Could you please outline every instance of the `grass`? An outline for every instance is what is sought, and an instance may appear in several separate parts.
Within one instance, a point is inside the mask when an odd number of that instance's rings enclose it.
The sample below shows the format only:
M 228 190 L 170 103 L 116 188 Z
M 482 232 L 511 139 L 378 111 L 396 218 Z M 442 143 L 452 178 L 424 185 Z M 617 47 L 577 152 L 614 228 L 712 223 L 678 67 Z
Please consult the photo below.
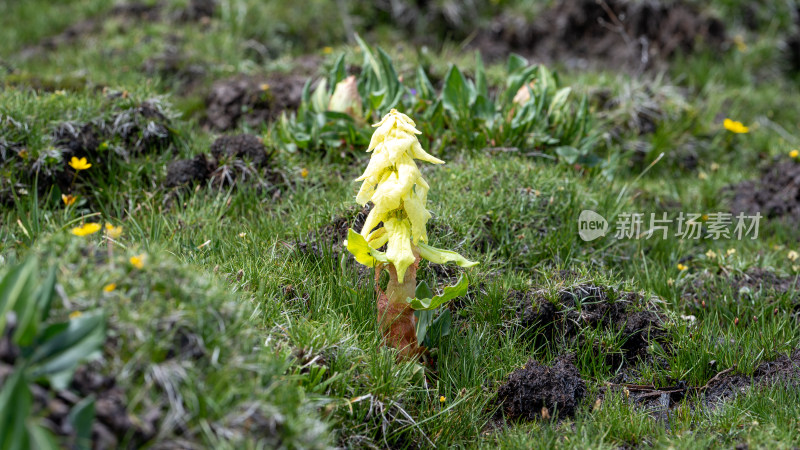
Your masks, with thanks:
M 784 69 L 777 46 L 787 33 L 782 25 L 744 33 L 748 49 L 680 56 L 665 72 L 634 77 L 609 71 L 557 69 L 560 84 L 588 97 L 599 165 L 583 168 L 556 160 L 549 150 L 533 156 L 457 144 L 475 141 L 452 122 L 426 125 L 426 136 L 447 165 L 421 168 L 431 187 L 429 235 L 433 245 L 458 251 L 481 265 L 466 272 L 471 292 L 454 306 L 453 332 L 441 341 L 429 364 L 398 360 L 379 343 L 371 272 L 362 270 L 323 230 L 337 218 L 354 221 L 356 182 L 368 158 L 359 147 L 342 146 L 332 158 L 316 149 L 287 152 L 274 122 L 231 130 L 256 133 L 275 154 L 271 165 L 284 179 L 272 192 L 246 181 L 222 188 L 202 184 L 189 189 L 166 189 L 164 183 L 169 162 L 206 152 L 218 134 L 202 126 L 204 96 L 213 81 L 244 73 L 261 75 L 302 71 L 303 54 L 321 62 L 308 76 L 324 77 L 341 52 L 357 63 L 364 53 L 324 20 L 327 8 L 299 18 L 296 10 L 273 2 L 224 2 L 207 24 L 173 21 L 168 17 L 146 24 L 124 17 L 107 17 L 84 40 L 24 58 L 20 51 L 76 21 L 109 12 L 110 2 L 61 2 L 57 8 L 30 1 L 0 7 L 0 56 L 15 70 L 0 75 L 0 260 L 7 266 L 35 254 L 43 271 L 54 265 L 62 289 L 53 314 L 65 321 L 71 312 L 102 309 L 109 318 L 107 343 L 92 369 L 117 379 L 130 414 L 140 419 L 156 410 L 157 430 L 150 441 L 219 448 L 432 447 L 518 448 L 651 446 L 676 448 L 799 445 L 797 388 L 782 385 L 756 387 L 711 409 L 692 395 L 675 406 L 665 421 L 605 384 L 626 376 L 631 383 L 702 386 L 721 371 L 733 368 L 749 377 L 759 365 L 799 348 L 798 294 L 763 287 L 743 293 L 727 278 L 758 267 L 781 276 L 798 277 L 797 263 L 786 256 L 798 243 L 797 227 L 785 220 L 763 220 L 758 240 L 613 239 L 581 240 L 574 225 L 583 209 L 598 211 L 612 224 L 625 212 L 727 212 L 726 186 L 758 176 L 758 166 L 795 148 L 800 90 Z M 614 327 L 579 325 L 577 337 L 540 338 L 542 330 L 525 329 L 510 290 L 538 292 L 557 304 L 561 292 L 588 284 L 658 299 L 656 309 L 664 316 L 666 339 L 645 349 L 648 357 L 619 366 L 606 356 L 622 354 L 627 337 Z M 574 417 L 526 422 L 504 421 L 499 415 L 495 389 L 531 358 L 545 363 L 570 352 L 589 392 Z M 113 131 L 101 136 L 108 149 L 92 155 L 93 166 L 65 185 L 79 197 L 74 206 L 64 206 L 61 184 L 51 182 L 67 164 L 52 133 L 64 124 L 107 123 L 155 98 L 160 100 L 170 138 L 162 145 L 136 146 Z M 414 86 L 417 65 L 423 64 L 438 90 L 454 59 L 470 79 L 477 73 L 474 56 L 454 51 L 452 42 L 424 52 L 396 39 L 397 31 L 376 31 L 368 37 L 385 48 L 408 86 Z M 187 92 L 169 73 L 145 73 L 144 63 L 170 46 L 169 36 L 175 37 L 183 65 L 202 64 L 205 76 Z M 122 224 L 123 236 L 110 244 L 101 233 L 79 238 L 68 231 L 82 222 Z M 507 73 L 502 63 L 485 66 L 490 87 L 504 87 Z M 440 288 L 447 281 L 437 268 L 423 263 L 419 277 Z M 751 125 L 749 134 L 733 135 L 721 128 L 725 116 Z M 313 40 L 298 40 L 298 30 L 326 25 Z M 739 21 L 728 2 L 715 2 L 714 9 Z M 655 122 L 652 132 L 640 132 L 642 111 Z M 616 101 L 604 106 L 594 94 L 607 90 Z M 144 268 L 136 269 L 128 258 L 145 254 Z M 287 30 L 268 22 L 268 17 L 286 17 Z M 165 10 L 178 12 L 185 2 L 173 2 Z M 129 434 L 120 444 L 139 444 Z M 302 251 L 301 242 L 320 250 Z

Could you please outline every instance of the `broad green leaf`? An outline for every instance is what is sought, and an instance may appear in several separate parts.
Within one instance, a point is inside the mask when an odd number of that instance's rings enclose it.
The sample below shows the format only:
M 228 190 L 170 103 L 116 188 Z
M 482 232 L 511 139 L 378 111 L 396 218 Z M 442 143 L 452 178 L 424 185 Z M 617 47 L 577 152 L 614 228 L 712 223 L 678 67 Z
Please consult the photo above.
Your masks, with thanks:
M 381 90 L 371 91 L 368 96 L 368 101 L 369 105 L 372 110 L 378 110 L 383 102 L 387 94 L 386 89 L 379 89 Z
M 556 112 L 560 113 L 562 109 L 566 104 L 571 91 L 571 87 L 566 87 L 557 91 L 553 97 L 548 109 L 548 115 L 554 114 Z
M 472 112 L 475 117 L 482 119 L 487 122 L 493 121 L 495 114 L 495 105 L 483 95 L 479 94 L 472 106 Z
M 31 277 L 36 268 L 36 260 L 31 257 L 24 262 L 12 268 L 0 281 L 0 336 L 4 332 L 6 320 L 6 315 L 9 311 L 17 309 L 17 302 L 21 299 L 26 302 L 33 293 L 34 286 Z M 18 316 L 18 324 L 20 319 Z
M 100 311 L 85 314 L 72 320 L 65 324 L 55 324 L 44 330 L 44 334 L 48 338 L 35 348 L 30 358 L 30 375 L 35 378 L 47 376 L 56 389 L 63 389 L 68 382 L 75 368 L 83 361 L 91 358 L 101 347 L 105 340 L 105 315 Z
M 467 113 L 470 97 L 469 87 L 462 73 L 455 65 L 451 65 L 449 70 L 445 78 L 441 99 L 445 108 L 459 116 Z
M 29 423 L 27 428 L 29 433 L 32 448 L 39 450 L 57 450 L 61 448 L 50 430 L 43 426 L 36 423 Z
M 486 78 L 485 70 L 482 58 L 480 52 L 476 52 L 476 61 L 475 82 L 475 86 L 478 96 L 483 96 L 488 99 L 489 95 L 488 84 Z
M 303 115 L 306 112 L 311 100 L 311 87 L 312 81 L 310 77 L 304 85 L 302 90 L 301 99 L 301 106 L 298 110 L 298 117 Z
M 385 82 L 382 78 L 381 68 L 370 48 L 356 32 L 355 37 L 357 42 L 361 48 L 365 58 L 365 63 L 361 66 L 365 66 L 369 65 L 372 69 L 372 71 L 378 79 L 382 85 Z
M 95 417 L 95 397 L 90 395 L 74 405 L 68 414 L 67 419 L 75 431 L 76 437 L 76 448 L 84 450 L 90 450 L 92 447 L 91 439 L 92 427 Z
M 332 69 L 329 74 L 328 82 L 330 86 L 335 87 L 337 83 L 343 80 L 347 77 L 347 72 L 345 62 L 345 55 L 341 54 L 337 59 Z
M 370 247 L 365 238 L 352 229 L 349 229 L 346 243 L 346 247 L 349 252 L 354 255 L 355 259 L 360 263 L 369 267 L 373 267 L 379 262 L 388 263 L 388 259 L 384 253 Z
M 418 345 L 423 346 L 428 332 L 428 329 L 433 319 L 434 312 L 429 310 L 421 310 L 415 311 L 416 321 L 416 334 Z
M 435 263 L 442 264 L 449 262 L 453 262 L 462 267 L 472 267 L 478 264 L 478 262 L 469 261 L 459 254 L 455 252 L 436 248 L 422 242 L 421 241 L 418 245 L 421 257 L 427 260 Z
M 41 322 L 47 319 L 54 292 L 56 278 L 55 265 L 49 269 L 47 276 L 44 281 L 39 287 L 35 294 L 31 295 L 27 295 L 18 301 L 15 309 L 17 313 L 17 327 L 15 331 L 13 339 L 16 344 L 22 347 L 30 345 L 33 341 Z M 29 279 L 32 284 L 34 280 L 32 275 Z
M 423 342 L 426 347 L 431 348 L 437 347 L 443 337 L 449 335 L 450 329 L 452 322 L 452 314 L 449 309 L 443 308 L 440 314 L 429 324 L 426 335 Z
M 520 70 L 528 67 L 528 63 L 527 59 L 516 53 L 511 53 L 508 58 L 507 62 L 506 69 L 508 75 L 513 75 Z
M 556 152 L 566 163 L 571 164 L 575 163 L 580 155 L 580 151 L 574 147 L 570 146 L 561 146 L 556 148 Z
M 420 298 L 429 298 L 434 296 L 434 292 L 430 288 L 426 281 L 421 281 L 417 286 L 415 290 L 415 297 Z
M 22 370 L 17 370 L 5 379 L 0 395 L 0 450 L 20 450 L 30 448 L 26 424 L 32 405 L 32 396 Z
M 37 302 L 40 315 L 39 320 L 44 321 L 48 319 L 53 298 L 55 293 L 56 275 L 56 266 L 54 265 L 49 268 L 47 277 L 37 293 Z
M 330 94 L 328 92 L 327 83 L 327 79 L 321 79 L 311 99 L 312 108 L 315 112 L 320 113 L 324 113 L 327 109 L 328 103 L 330 98 Z
M 435 90 L 433 86 L 421 65 L 417 67 L 416 85 L 418 90 L 417 94 L 420 98 L 428 100 L 432 100 L 435 96 Z
M 502 97 L 505 105 L 510 106 L 514 97 L 519 89 L 525 84 L 527 84 L 537 69 L 537 66 L 529 66 L 520 71 L 519 72 L 509 76 L 507 80 L 507 88 Z
M 412 309 L 419 310 L 432 310 L 438 307 L 452 299 L 462 295 L 466 294 L 468 286 L 468 280 L 462 275 L 456 285 L 445 287 L 442 294 L 431 298 L 422 298 L 406 299 Z
M 378 49 L 378 58 L 380 63 L 382 76 L 383 86 L 387 89 L 390 100 L 394 100 L 402 86 L 391 59 L 379 46 Z

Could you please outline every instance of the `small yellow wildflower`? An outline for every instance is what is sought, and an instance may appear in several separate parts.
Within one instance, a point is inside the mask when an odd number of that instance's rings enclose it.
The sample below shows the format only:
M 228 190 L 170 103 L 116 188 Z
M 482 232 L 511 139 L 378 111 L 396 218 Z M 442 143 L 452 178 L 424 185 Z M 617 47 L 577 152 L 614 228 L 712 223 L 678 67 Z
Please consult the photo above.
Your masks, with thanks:
M 719 168 L 720 167 L 718 163 L 714 162 L 712 162 L 710 166 L 710 170 L 713 171 L 717 171 Z
M 241 232 L 237 235 L 241 238 L 245 238 L 247 234 L 248 233 L 242 232 Z
M 746 51 L 748 47 L 744 41 L 743 37 L 740 35 L 736 35 L 733 39 L 734 43 L 736 46 L 738 51 L 742 52 Z
M 444 396 L 440 396 L 439 399 L 440 403 L 442 403 L 446 402 L 446 397 Z
M 701 220 L 704 222 L 708 221 L 709 218 L 708 214 L 704 214 L 701 216 Z
M 717 254 L 712 250 L 708 250 L 705 254 L 707 258 L 711 259 L 715 259 L 717 256 Z
M 87 223 L 79 227 L 76 227 L 71 230 L 72 234 L 79 236 L 87 236 L 93 234 L 97 232 L 101 229 L 101 225 L 98 223 Z
M 308 176 L 309 172 L 310 171 L 306 168 L 302 168 L 301 173 L 300 171 L 301 177 L 306 178 Z
M 74 311 L 69 314 L 69 317 L 71 320 L 79 317 L 83 315 L 82 314 L 80 311 Z
M 76 199 L 76 197 L 70 194 L 62 194 L 61 196 L 62 200 L 66 206 L 70 206 L 75 203 Z
M 60 90 L 56 90 L 54 91 L 54 95 L 60 96 L 64 96 L 66 95 L 66 91 L 62 89 Z
M 799 257 L 800 259 L 800 255 L 797 251 L 793 250 L 790 250 L 787 255 L 787 258 L 791 261 L 796 261 Z
M 667 281 L 667 285 L 671 287 L 674 286 L 674 279 L 670 278 Z
M 103 291 L 107 293 L 113 292 L 116 288 L 118 286 L 114 283 L 109 283 L 103 287 Z
M 73 156 L 70 161 L 69 165 L 77 171 L 86 170 L 90 168 L 93 164 L 88 163 L 86 157 L 78 158 Z
M 790 158 L 795 159 L 797 159 L 800 155 L 800 151 L 796 150 L 798 149 L 792 149 L 789 154 Z
M 701 180 L 705 180 L 709 177 L 708 176 L 705 172 L 701 171 L 698 174 L 698 178 Z
M 28 159 L 29 155 L 29 153 L 27 149 L 23 148 L 23 149 L 19 151 L 18 155 L 23 159 Z
M 270 89 L 270 85 L 267 83 L 262 83 L 260 86 L 260 90 L 262 91 L 266 91 Z
M 129 260 L 129 261 L 135 268 L 140 269 L 144 268 L 146 255 L 142 254 L 134 256 L 132 256 Z
M 734 121 L 728 118 L 723 120 L 723 125 L 725 129 L 734 133 L 738 134 L 749 133 L 749 127 L 745 126 L 739 121 Z
M 800 265 L 793 265 L 792 267 L 793 271 L 798 272 L 800 272 Z
M 684 271 L 688 269 L 688 266 L 685 265 L 681 263 L 680 262 L 677 266 L 678 270 L 683 271 Z
M 736 253 L 736 249 L 734 248 L 730 248 L 726 251 L 726 255 L 729 256 L 730 256 Z
M 114 226 L 110 223 L 107 222 L 105 225 L 106 235 L 112 239 L 118 239 L 122 234 L 123 230 L 122 226 Z
M 323 46 L 322 52 L 325 54 L 330 54 L 333 52 L 333 48 L 329 46 L 325 46 L 324 48 Z

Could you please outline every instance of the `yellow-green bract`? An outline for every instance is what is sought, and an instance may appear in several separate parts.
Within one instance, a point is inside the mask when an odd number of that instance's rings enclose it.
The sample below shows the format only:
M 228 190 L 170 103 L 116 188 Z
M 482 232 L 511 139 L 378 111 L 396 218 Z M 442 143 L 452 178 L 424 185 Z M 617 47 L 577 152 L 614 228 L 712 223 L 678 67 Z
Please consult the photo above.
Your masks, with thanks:
M 359 204 L 364 205 L 371 201 L 374 205 L 365 222 L 359 238 L 353 239 L 353 231 L 348 239 L 347 248 L 355 256 L 357 261 L 368 266 L 373 266 L 380 262 L 393 264 L 397 272 L 398 281 L 403 282 L 405 272 L 416 260 L 416 255 L 437 263 L 452 262 L 464 267 L 470 267 L 477 264 L 452 251 L 440 250 L 427 244 L 426 224 L 431 215 L 426 208 L 429 186 L 418 169 L 415 159 L 437 164 L 445 163 L 426 152 L 415 136 L 422 133 L 416 129 L 416 124 L 406 115 L 393 109 L 374 126 L 378 128 L 373 135 L 367 151 L 373 153 L 367 168 L 357 180 L 363 182 L 356 199 Z M 385 253 L 377 250 L 385 245 L 387 249 Z M 381 222 L 383 226 L 376 228 Z

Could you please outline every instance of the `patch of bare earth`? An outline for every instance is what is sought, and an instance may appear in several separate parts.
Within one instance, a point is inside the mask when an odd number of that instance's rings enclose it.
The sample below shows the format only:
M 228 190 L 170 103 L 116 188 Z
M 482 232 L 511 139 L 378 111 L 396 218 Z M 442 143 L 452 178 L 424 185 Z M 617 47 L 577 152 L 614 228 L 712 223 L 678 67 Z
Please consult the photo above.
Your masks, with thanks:
M 501 59 L 514 52 L 546 62 L 559 61 L 571 66 L 584 67 L 591 63 L 609 67 L 640 70 L 655 66 L 679 53 L 692 53 L 701 42 L 720 49 L 725 41 L 725 26 L 722 21 L 700 12 L 694 7 L 683 2 L 612 0 L 562 0 L 553 7 L 543 12 L 531 22 L 520 16 L 502 15 L 492 21 L 489 27 L 479 32 L 472 45 L 490 58 Z

